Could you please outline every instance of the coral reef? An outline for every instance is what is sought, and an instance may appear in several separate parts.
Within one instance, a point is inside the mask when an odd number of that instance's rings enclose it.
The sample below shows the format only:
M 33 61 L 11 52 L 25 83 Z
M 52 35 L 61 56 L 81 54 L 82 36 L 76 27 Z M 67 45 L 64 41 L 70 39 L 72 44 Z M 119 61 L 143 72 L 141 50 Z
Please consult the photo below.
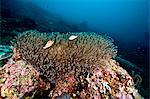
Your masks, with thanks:
M 11 57 L 12 56 L 13 52 L 10 46 L 2 45 L 0 45 L 0 60 L 3 60 Z
M 10 57 L 11 59 L 12 54 L 13 56 L 13 51 L 10 46 L 6 45 L 0 45 L 0 67 L 1 67 L 7 62 Z
M 52 34 L 41 33 L 35 30 L 31 30 L 25 32 L 17 37 L 12 43 L 14 54 L 10 61 L 4 66 L 0 70 L 0 77 L 1 77 L 0 81 L 1 97 L 12 98 L 20 98 L 24 97 L 31 98 L 37 93 L 44 94 L 44 90 L 48 91 L 49 95 L 46 96 L 51 99 L 60 98 L 62 97 L 80 99 L 138 99 L 143 97 L 138 93 L 138 90 L 134 86 L 135 84 L 131 76 L 113 59 L 117 54 L 117 47 L 113 44 L 113 40 L 106 36 L 102 36 L 95 33 L 83 32 L 77 33 L 73 33 L 61 34 L 57 32 L 51 33 Z
M 102 36 L 95 33 L 87 33 L 83 32 L 79 33 L 75 33 L 61 34 L 57 32 L 52 33 L 49 35 L 44 34 L 34 30 L 30 30 L 25 32 L 17 37 L 16 40 L 13 45 L 16 50 L 18 50 L 23 60 L 28 61 L 31 65 L 35 66 L 34 67 L 40 74 L 45 76 L 50 81 L 52 81 L 59 78 L 62 79 L 70 71 L 74 69 L 76 77 L 77 79 L 80 72 L 90 72 L 92 73 L 94 68 L 98 66 L 105 66 L 104 59 L 109 59 L 113 57 L 115 57 L 117 50 L 113 43 L 112 44 L 112 39 L 106 36 Z M 50 40 L 54 41 L 54 43 L 50 48 L 44 49 L 42 48 L 46 45 L 45 44 Z M 78 36 L 77 39 L 71 40 L 71 42 L 68 38 L 72 35 L 74 35 Z
M 41 90 L 46 87 L 46 83 L 42 81 L 39 77 L 38 72 L 36 72 L 36 71 L 31 65 L 27 65 L 23 60 L 20 60 L 16 62 L 10 62 L 5 65 L 3 66 L 5 67 L 0 68 L 0 84 L 1 94 L 0 94 L 1 96 L 6 98 L 7 99 L 16 99 L 21 98 L 26 94 L 30 94 L 36 90 Z
M 63 93 L 67 93 L 72 97 L 78 99 L 117 99 L 140 99 L 143 97 L 138 93 L 137 89 L 135 89 L 133 80 L 129 74 L 122 68 L 117 64 L 115 60 L 109 60 L 109 61 L 107 65 L 109 66 L 104 68 L 97 67 L 92 74 L 87 73 L 85 77 L 85 75 L 80 76 L 80 80 L 78 83 L 72 75 L 68 75 L 69 77 L 70 78 L 66 77 L 65 79 L 58 82 L 55 89 L 50 92 L 50 96 L 54 96 L 52 98 L 59 96 Z M 108 67 L 110 66 L 111 68 Z

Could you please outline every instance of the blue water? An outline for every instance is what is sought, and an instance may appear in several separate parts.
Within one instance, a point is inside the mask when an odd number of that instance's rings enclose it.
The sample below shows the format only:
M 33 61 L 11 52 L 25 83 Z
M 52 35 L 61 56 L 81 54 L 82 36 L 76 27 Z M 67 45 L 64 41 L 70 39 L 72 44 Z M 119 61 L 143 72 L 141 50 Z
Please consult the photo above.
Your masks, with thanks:
M 95 29 L 96 31 L 104 33 L 107 33 L 121 41 L 126 44 L 131 43 L 145 43 L 146 35 L 147 33 L 148 35 L 148 0 L 29 0 L 41 7 L 47 11 L 55 13 L 60 16 L 68 20 L 76 22 L 81 22 L 86 21 L 88 25 Z

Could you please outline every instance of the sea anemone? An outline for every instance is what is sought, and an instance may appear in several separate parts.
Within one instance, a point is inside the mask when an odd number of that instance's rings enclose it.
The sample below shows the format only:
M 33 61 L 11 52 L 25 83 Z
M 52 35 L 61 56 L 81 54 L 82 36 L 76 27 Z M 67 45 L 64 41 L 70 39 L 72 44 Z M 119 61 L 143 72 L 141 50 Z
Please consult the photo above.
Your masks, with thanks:
M 75 76 L 77 80 L 77 78 L 81 72 L 87 72 L 92 73 L 94 68 L 98 66 L 103 66 L 104 68 L 105 64 L 104 60 L 108 60 L 116 56 L 117 50 L 116 46 L 113 44 L 113 40 L 109 37 L 105 35 L 103 36 L 92 32 L 88 32 L 72 33 L 61 34 L 58 32 L 54 32 L 49 34 L 49 35 L 45 33 L 41 33 L 35 30 L 30 30 L 24 32 L 17 37 L 12 43 L 13 47 L 18 51 L 21 56 L 22 59 L 26 61 L 34 67 L 40 74 L 45 76 L 49 81 L 56 81 L 56 79 L 63 79 L 64 76 L 68 74 L 71 70 L 75 70 Z M 43 48 L 47 43 L 49 41 L 53 41 L 53 44 L 47 48 Z M 70 40 L 69 38 L 72 38 L 72 36 L 76 37 Z

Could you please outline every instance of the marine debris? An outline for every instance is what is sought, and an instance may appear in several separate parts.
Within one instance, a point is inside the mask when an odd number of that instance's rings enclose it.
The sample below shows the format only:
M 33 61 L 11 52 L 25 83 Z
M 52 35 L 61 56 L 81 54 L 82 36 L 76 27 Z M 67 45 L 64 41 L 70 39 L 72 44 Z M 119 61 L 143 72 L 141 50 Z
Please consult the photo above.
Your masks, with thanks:
M 0 84 L 1 92 L 1 97 L 11 98 L 13 92 L 14 98 L 25 97 L 34 97 L 34 94 L 30 95 L 27 93 L 32 93 L 36 92 L 44 95 L 43 91 L 46 90 L 49 92 L 48 98 L 53 99 L 62 97 L 66 97 L 66 99 L 72 98 L 79 99 L 124 99 L 134 99 L 142 98 L 138 91 L 134 86 L 134 82 L 132 78 L 127 71 L 122 68 L 119 63 L 112 59 L 117 56 L 117 47 L 113 44 L 113 40 L 110 37 L 106 36 L 99 35 L 95 33 L 88 32 L 72 33 L 62 34 L 58 32 L 54 32 L 49 35 L 47 34 L 41 33 L 35 30 L 29 30 L 31 31 L 26 31 L 19 35 L 12 43 L 13 48 L 14 52 L 12 59 L 14 63 L 8 63 L 2 68 L 0 72 L 1 80 Z M 49 42 L 49 40 L 54 41 L 53 46 L 47 46 L 51 48 L 43 49 L 46 42 Z M 67 39 L 73 35 L 78 36 L 78 39 L 69 41 L 71 40 Z M 18 88 L 18 90 L 15 89 Z

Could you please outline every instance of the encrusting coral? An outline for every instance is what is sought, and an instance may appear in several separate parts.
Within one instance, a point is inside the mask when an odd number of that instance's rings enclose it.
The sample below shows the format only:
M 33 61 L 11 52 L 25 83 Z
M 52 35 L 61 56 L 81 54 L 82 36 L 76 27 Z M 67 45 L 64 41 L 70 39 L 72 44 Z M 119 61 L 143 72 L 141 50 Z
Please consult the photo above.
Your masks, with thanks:
M 5 97 L 7 99 L 14 99 L 23 98 L 25 94 L 29 94 L 34 93 L 35 90 L 40 90 L 45 89 L 46 85 L 46 83 L 42 81 L 43 80 L 39 77 L 39 73 L 30 65 L 26 64 L 26 62 L 22 60 L 20 60 L 16 62 L 10 62 L 5 65 L 3 66 L 5 67 L 0 68 L 0 87 L 1 91 L 0 96 Z
M 63 80 L 60 80 L 57 84 L 55 89 L 54 89 L 50 92 L 50 96 L 53 98 L 57 96 L 59 96 L 63 93 L 68 93 L 71 97 L 79 99 L 118 99 L 142 99 L 142 98 L 138 92 L 137 89 L 135 89 L 133 80 L 129 74 L 122 68 L 116 62 L 116 61 L 111 59 L 111 60 L 108 61 L 107 65 L 111 67 L 112 68 L 107 67 L 101 68 L 99 67 L 95 68 L 94 72 L 92 74 L 82 75 L 80 77 L 80 81 L 78 82 L 76 81 L 74 75 L 73 77 L 73 72 L 69 72 L 71 73 Z
M 36 91 L 49 90 L 49 95 L 50 99 L 54 99 L 57 97 L 61 97 L 61 95 L 66 94 L 73 98 L 78 99 L 137 99 L 142 98 L 136 89 L 135 89 L 133 80 L 129 74 L 113 59 L 117 54 L 117 48 L 113 43 L 112 39 L 106 36 L 102 36 L 95 33 L 84 32 L 78 33 L 73 33 L 61 34 L 57 32 L 52 33 L 48 35 L 48 34 L 41 33 L 35 30 L 31 30 L 25 32 L 17 37 L 12 43 L 14 54 L 12 58 L 13 63 L 7 63 L 0 71 L 0 75 L 3 79 L 0 79 L 1 97 L 5 97 L 12 98 L 12 93 L 17 99 L 27 93 L 33 93 Z M 18 88 L 20 90 L 15 90 L 14 88 Z M 51 86 L 54 82 L 55 86 Z M 16 83 L 11 82 L 16 80 Z M 21 79 L 23 75 L 23 79 Z

